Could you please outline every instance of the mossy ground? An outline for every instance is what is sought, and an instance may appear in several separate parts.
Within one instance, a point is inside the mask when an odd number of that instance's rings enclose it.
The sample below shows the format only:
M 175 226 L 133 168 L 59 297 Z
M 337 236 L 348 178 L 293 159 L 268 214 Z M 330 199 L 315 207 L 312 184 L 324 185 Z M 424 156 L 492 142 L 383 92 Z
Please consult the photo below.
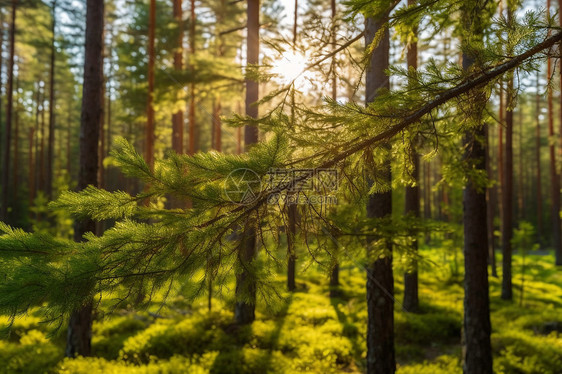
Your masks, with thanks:
M 93 348 L 96 358 L 63 359 L 64 333 L 49 340 L 47 335 L 51 326 L 43 324 L 33 315 L 15 319 L 9 336 L 0 341 L 0 373 L 205 373 L 359 373 L 364 372 L 366 311 L 364 273 L 351 264 L 342 264 L 340 298 L 330 300 L 326 273 L 311 267 L 298 278 L 299 290 L 291 295 L 285 293 L 274 308 L 259 305 L 256 322 L 252 326 L 237 327 L 232 324 L 231 300 L 213 299 L 213 312 L 208 312 L 206 299 L 189 305 L 181 296 L 170 297 L 164 307 L 155 300 L 154 307 L 144 311 L 122 310 L 107 314 L 103 304 L 94 326 Z M 499 373 L 559 373 L 562 367 L 562 270 L 554 268 L 552 255 L 527 255 L 523 297 L 521 301 L 521 257 L 514 255 L 514 301 L 509 303 L 500 299 L 500 279 L 490 277 L 490 285 L 493 333 L 492 338 L 495 371 Z M 403 291 L 402 274 L 398 264 L 395 274 L 396 309 L 395 318 L 396 346 L 399 373 L 461 373 L 461 331 L 463 298 L 461 253 L 454 256 L 444 249 L 422 249 L 422 253 L 428 260 L 420 270 L 420 310 L 416 313 L 403 311 L 400 303 Z

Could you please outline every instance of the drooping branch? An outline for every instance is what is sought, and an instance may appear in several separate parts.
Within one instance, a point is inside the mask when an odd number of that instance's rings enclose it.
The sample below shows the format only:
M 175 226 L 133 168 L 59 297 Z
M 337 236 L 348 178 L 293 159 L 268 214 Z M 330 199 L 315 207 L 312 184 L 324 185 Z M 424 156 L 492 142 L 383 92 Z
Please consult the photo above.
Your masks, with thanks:
M 240 214 L 244 216 L 254 211 L 259 207 L 266 203 L 271 196 L 282 192 L 294 185 L 310 178 L 319 170 L 333 167 L 347 158 L 384 140 L 390 139 L 418 121 L 423 117 L 442 105 L 468 92 L 489 82 L 507 72 L 516 68 L 532 57 L 562 41 L 562 32 L 559 32 L 521 54 L 517 55 L 505 62 L 480 72 L 474 74 L 463 82 L 445 91 L 419 109 L 405 117 L 398 123 L 386 130 L 374 136 L 362 140 L 358 139 L 355 145 L 338 153 L 330 160 L 310 169 L 309 173 L 303 173 L 290 183 L 277 186 L 267 191 L 251 205 L 239 206 L 196 227 L 206 227 L 232 214 Z M 316 157 L 326 154 L 322 152 L 315 155 Z

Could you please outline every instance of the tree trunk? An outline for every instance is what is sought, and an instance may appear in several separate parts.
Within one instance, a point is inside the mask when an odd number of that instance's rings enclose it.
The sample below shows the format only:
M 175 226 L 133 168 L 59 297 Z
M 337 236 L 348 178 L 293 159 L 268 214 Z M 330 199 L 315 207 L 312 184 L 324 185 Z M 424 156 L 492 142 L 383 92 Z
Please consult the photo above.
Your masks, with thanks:
M 242 234 L 240 249 L 238 257 L 241 265 L 241 271 L 236 278 L 236 290 L 235 321 L 238 324 L 248 324 L 253 322 L 255 318 L 256 281 L 249 267 L 254 260 L 257 254 L 257 240 L 255 218 L 250 218 Z M 259 64 L 259 24 L 260 4 L 260 0 L 248 0 L 247 13 L 247 62 L 248 66 Z M 258 118 L 258 106 L 254 104 L 259 100 L 259 85 L 257 81 L 246 79 L 246 99 L 245 103 L 246 115 L 254 118 Z M 246 125 L 244 129 L 244 139 L 246 152 L 250 149 L 252 145 L 258 142 L 258 127 L 251 125 Z
M 542 194 L 541 157 L 541 143 L 540 120 L 540 101 L 539 86 L 540 82 L 538 69 L 537 71 L 536 84 L 536 103 L 535 110 L 536 132 L 536 147 L 535 151 L 536 163 L 536 178 L 537 188 L 536 193 L 537 213 L 537 239 L 541 244 L 542 232 L 542 218 L 543 214 L 542 209 Z
M 86 38 L 82 103 L 80 137 L 80 167 L 78 181 L 78 190 L 82 190 L 89 185 L 97 186 L 98 146 L 99 129 L 103 80 L 102 52 L 103 48 L 103 26 L 104 4 L 103 0 L 87 0 L 86 29 Z M 70 358 L 78 355 L 87 356 L 91 355 L 92 313 L 92 301 L 85 304 L 79 309 L 73 312 L 69 322 L 65 355 Z M 81 241 L 85 232 L 95 232 L 95 223 L 91 220 L 76 220 L 74 237 L 75 241 Z
M 14 154 L 13 167 L 13 175 L 12 179 L 13 185 L 13 199 L 16 203 L 18 200 L 19 178 L 19 114 L 19 96 L 16 99 L 14 114 L 14 145 L 13 150 Z M 19 77 L 16 78 L 16 92 L 20 91 L 19 90 Z
M 28 162 L 29 160 L 28 169 L 29 197 L 29 207 L 31 207 L 33 203 L 35 196 L 34 191 L 35 193 L 35 173 L 34 154 L 33 150 L 34 144 L 35 128 L 31 127 L 29 130 L 28 141 L 29 146 L 28 151 Z
M 147 117 L 145 141 L 146 142 L 145 151 L 145 159 L 151 170 L 153 169 L 154 163 L 154 145 L 155 137 L 154 114 L 153 100 L 154 88 L 154 75 L 155 53 L 155 38 L 156 16 L 156 0 L 150 0 L 148 38 L 148 81 L 147 104 L 146 113 Z
M 181 72 L 183 63 L 182 61 L 183 49 L 183 37 L 182 0 L 173 0 L 173 15 L 178 27 L 178 35 L 176 47 L 174 54 L 174 68 L 177 72 Z M 172 148 L 176 153 L 181 154 L 183 153 L 183 110 L 177 110 L 172 116 Z
M 513 217 L 513 126 L 513 112 L 510 106 L 513 99 L 513 75 L 508 74 L 508 81 L 506 103 L 505 142 L 504 177 L 502 189 L 502 197 L 503 201 L 502 206 L 502 248 L 502 285 L 501 298 L 505 300 L 512 300 L 512 247 L 511 242 L 513 234 L 513 225 L 512 221 Z
M 464 283 L 465 292 L 464 299 L 464 363 L 463 371 L 467 374 L 482 374 L 493 373 L 490 336 L 491 331 L 487 266 L 487 215 L 485 191 L 469 176 L 463 194 L 463 205 L 465 278 Z M 473 132 L 469 130 L 465 135 L 465 160 L 470 168 L 485 171 L 486 150 L 483 141 L 485 137 L 485 124 L 477 124 L 477 128 Z M 473 38 L 482 38 L 483 29 L 478 18 L 484 9 L 486 1 L 479 0 L 475 3 L 466 4 L 463 10 L 465 18 L 465 32 Z M 480 121 L 481 113 L 484 109 L 486 100 L 485 93 L 480 89 L 476 89 L 471 93 L 473 110 L 472 121 Z M 463 53 L 463 69 L 468 70 L 472 68 L 476 61 L 473 56 Z
M 495 251 L 494 224 L 494 209 L 496 201 L 495 198 L 495 185 L 486 189 L 487 227 L 488 256 L 488 260 L 492 271 L 492 276 L 497 277 L 497 271 Z M 486 138 L 486 161 L 485 159 L 488 180 L 493 180 L 493 171 L 491 165 L 491 147 L 489 147 L 490 141 L 490 135 L 489 126 L 485 126 Z
M 53 172 L 55 137 L 55 92 L 54 88 L 55 82 L 55 56 L 56 52 L 55 41 L 56 17 L 56 0 L 53 0 L 52 5 L 52 21 L 51 26 L 52 36 L 50 62 L 49 85 L 49 131 L 47 155 L 46 174 L 46 193 L 49 200 L 53 200 Z
M 15 51 L 16 16 L 17 4 L 18 0 L 12 0 L 10 34 L 9 33 L 10 45 L 8 65 L 7 97 L 6 122 L 4 132 L 3 146 L 2 189 L 2 198 L 0 210 L 0 220 L 5 222 L 8 217 L 8 192 L 9 188 L 11 135 L 11 131 L 13 104 L 13 87 Z
M 287 285 L 288 291 L 293 292 L 296 288 L 296 247 L 295 243 L 296 233 L 297 209 L 296 205 L 292 203 L 288 203 L 287 209 L 288 227 L 286 227 L 287 239 L 287 262 L 288 266 L 287 275 Z M 298 19 L 298 0 L 294 0 L 293 36 L 292 43 L 292 50 L 294 54 L 296 50 Z M 291 90 L 291 131 L 294 131 L 295 119 L 295 91 L 293 86 Z
M 389 238 L 376 238 L 385 240 L 383 253 L 377 253 L 372 242 L 375 238 L 370 238 L 367 247 L 367 256 L 368 260 L 366 289 L 368 318 L 367 333 L 367 374 L 379 374 L 394 373 L 396 368 L 395 359 L 394 336 L 394 286 L 392 266 L 392 244 Z M 389 65 L 389 30 L 385 28 L 379 43 L 372 53 L 366 73 L 366 105 L 374 100 L 380 88 L 390 89 L 389 78 L 385 73 Z M 390 218 L 392 211 L 392 196 L 391 191 L 369 195 L 367 205 L 367 218 Z M 377 18 L 367 17 L 365 27 L 365 45 L 369 46 L 387 21 L 388 13 Z M 386 182 L 390 182 L 391 178 L 390 162 L 388 158 L 380 172 Z M 386 143 L 385 147 L 390 148 L 390 144 Z
M 188 113 L 189 131 L 189 154 L 192 155 L 197 152 L 196 131 L 195 102 L 195 84 L 191 82 L 189 92 L 190 92 Z M 196 49 L 195 36 L 196 19 L 195 8 L 195 0 L 191 0 L 190 5 L 190 23 L 189 36 L 190 64 L 189 68 L 193 71 L 193 61 Z
M 553 97 L 552 87 L 549 85 L 547 89 L 548 93 L 547 97 L 548 101 L 548 122 L 549 144 L 550 167 L 551 207 L 552 235 L 552 243 L 555 254 L 555 264 L 558 266 L 562 266 L 562 250 L 561 231 L 560 208 L 560 178 L 557 173 L 556 156 L 556 148 L 554 128 Z M 550 57 L 547 58 L 547 79 L 550 80 L 552 76 L 552 61 Z M 547 0 L 547 16 L 549 13 L 551 2 Z
M 331 9 L 332 31 L 331 29 L 332 53 L 334 53 L 331 61 L 332 79 L 332 91 L 331 96 L 333 100 L 337 100 L 337 84 L 336 61 L 336 55 L 334 51 L 336 50 L 336 17 L 337 11 L 336 4 L 336 0 L 331 0 Z M 340 268 L 337 256 L 333 256 L 335 257 L 335 263 L 331 270 L 330 277 L 330 297 L 336 297 L 340 294 L 337 289 L 339 286 L 339 268 Z M 337 253 L 338 246 L 336 242 L 334 247 Z
M 431 209 L 431 161 L 429 160 L 425 162 L 424 179 L 424 219 L 428 220 L 432 220 Z M 424 240 L 427 245 L 431 239 L 431 235 L 428 230 L 425 235 L 425 239 Z
M 418 234 L 417 230 L 413 230 L 409 233 L 412 237 L 412 245 L 410 249 L 412 252 L 411 270 L 404 272 L 404 293 L 403 306 L 406 311 L 416 311 L 419 307 L 418 284 L 418 265 L 416 256 L 418 251 Z M 416 148 L 418 144 L 412 144 L 410 152 L 412 163 L 412 178 L 415 185 L 406 187 L 405 192 L 405 215 L 418 220 L 420 216 L 419 179 L 419 155 Z M 409 69 L 417 69 L 418 65 L 417 60 L 418 56 L 417 49 L 417 42 L 413 42 L 408 46 L 407 55 L 407 63 Z M 416 0 L 408 0 L 408 6 L 415 6 Z M 417 36 L 417 26 L 414 30 L 414 35 Z
M 146 109 L 146 136 L 145 159 L 150 169 L 154 169 L 154 108 L 153 104 L 154 84 L 154 58 L 155 60 L 154 44 L 156 24 L 156 0 L 150 0 L 150 5 L 148 25 L 148 91 Z

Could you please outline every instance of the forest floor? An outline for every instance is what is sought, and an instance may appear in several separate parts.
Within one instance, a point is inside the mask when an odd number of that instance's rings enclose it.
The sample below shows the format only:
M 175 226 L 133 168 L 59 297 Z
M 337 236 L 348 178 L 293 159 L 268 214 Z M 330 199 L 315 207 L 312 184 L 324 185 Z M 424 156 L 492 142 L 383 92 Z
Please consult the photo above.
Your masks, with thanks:
M 298 280 L 299 290 L 291 295 L 282 293 L 282 300 L 268 307 L 258 306 L 257 319 L 253 325 L 241 328 L 232 325 L 232 301 L 213 299 L 213 312 L 208 311 L 206 298 L 191 304 L 180 296 L 169 297 L 164 306 L 155 299 L 153 305 L 144 311 L 120 310 L 110 314 L 102 302 L 94 327 L 92 347 L 96 358 L 63 359 L 64 331 L 49 340 L 48 334 L 52 326 L 44 324 L 32 313 L 15 320 L 9 336 L 0 341 L 0 373 L 78 373 L 91 374 L 124 373 L 260 373 L 364 373 L 366 310 L 364 272 L 351 265 L 344 264 L 340 277 L 342 286 L 339 299 L 330 299 L 326 272 L 310 267 Z M 562 269 L 555 269 L 553 255 L 527 255 L 525 262 L 524 296 L 521 301 L 522 258 L 516 254 L 513 259 L 514 301 L 508 302 L 500 299 L 501 279 L 490 277 L 490 291 L 492 312 L 494 368 L 497 373 L 560 373 L 562 366 Z M 398 268 L 395 274 L 396 309 L 395 318 L 396 349 L 399 373 L 460 373 L 462 309 L 463 305 L 462 258 L 459 250 L 455 257 L 443 249 L 422 249 L 421 253 L 427 260 L 420 269 L 420 310 L 417 314 L 403 311 L 400 304 L 403 294 L 402 276 Z M 7 326 L 8 321 L 5 317 L 1 322 Z

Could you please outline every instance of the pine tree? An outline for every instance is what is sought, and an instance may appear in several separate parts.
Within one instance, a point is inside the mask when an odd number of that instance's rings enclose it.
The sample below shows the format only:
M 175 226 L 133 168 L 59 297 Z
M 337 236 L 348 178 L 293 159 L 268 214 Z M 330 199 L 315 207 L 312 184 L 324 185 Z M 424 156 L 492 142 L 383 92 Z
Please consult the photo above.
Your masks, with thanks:
M 78 189 L 83 190 L 91 186 L 97 186 L 98 148 L 99 128 L 101 108 L 103 77 L 102 54 L 103 48 L 104 0 L 88 0 L 86 4 L 87 9 L 86 28 L 86 39 L 83 88 L 82 100 L 80 150 L 80 165 Z M 79 307 L 70 314 L 67 337 L 66 356 L 71 357 L 78 355 L 89 356 L 91 352 L 92 318 L 93 300 L 88 296 L 81 302 Z M 95 232 L 95 222 L 90 219 L 78 219 L 75 225 L 74 239 L 79 242 L 84 240 L 85 234 Z

